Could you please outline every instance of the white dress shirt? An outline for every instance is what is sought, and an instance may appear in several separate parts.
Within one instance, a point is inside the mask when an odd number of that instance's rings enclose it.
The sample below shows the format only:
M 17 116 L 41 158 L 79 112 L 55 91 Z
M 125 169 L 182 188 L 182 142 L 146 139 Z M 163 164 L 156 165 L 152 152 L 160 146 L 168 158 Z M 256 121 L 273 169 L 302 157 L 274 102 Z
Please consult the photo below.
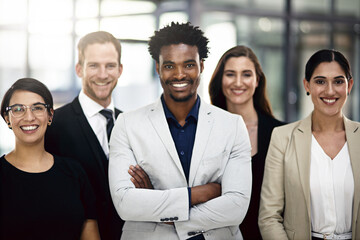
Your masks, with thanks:
M 354 194 L 354 180 L 347 143 L 346 142 L 336 157 L 332 160 L 324 151 L 314 136 L 312 136 L 311 151 L 310 181 L 311 215 L 311 221 L 312 231 L 315 232 L 325 234 L 339 234 L 351 232 L 352 222 L 352 210 Z
M 80 104 L 89 123 L 91 127 L 98 139 L 100 144 L 102 147 L 107 158 L 109 157 L 109 146 L 106 127 L 107 123 L 106 119 L 103 115 L 98 112 L 105 108 L 90 98 L 81 90 L 80 94 L 79 95 L 79 100 Z M 114 121 L 115 123 L 115 119 L 114 112 L 115 114 L 113 99 L 111 99 L 111 102 L 107 108 L 113 111 L 113 115 Z

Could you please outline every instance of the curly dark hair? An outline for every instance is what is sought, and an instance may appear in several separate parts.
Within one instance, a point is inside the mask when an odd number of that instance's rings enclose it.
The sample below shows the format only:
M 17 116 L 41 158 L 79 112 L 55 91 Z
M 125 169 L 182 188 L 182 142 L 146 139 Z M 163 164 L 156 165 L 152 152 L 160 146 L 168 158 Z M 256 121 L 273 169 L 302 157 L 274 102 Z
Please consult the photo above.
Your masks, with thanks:
M 150 38 L 148 50 L 153 59 L 157 62 L 159 62 L 160 49 L 164 46 L 183 43 L 192 46 L 197 46 L 200 58 L 200 60 L 204 60 L 208 57 L 209 49 L 207 45 L 209 41 L 204 35 L 204 32 L 199 29 L 199 27 L 192 26 L 190 22 L 184 23 L 179 23 L 171 22 L 171 24 L 166 26 L 158 31 L 155 31 L 155 34 Z

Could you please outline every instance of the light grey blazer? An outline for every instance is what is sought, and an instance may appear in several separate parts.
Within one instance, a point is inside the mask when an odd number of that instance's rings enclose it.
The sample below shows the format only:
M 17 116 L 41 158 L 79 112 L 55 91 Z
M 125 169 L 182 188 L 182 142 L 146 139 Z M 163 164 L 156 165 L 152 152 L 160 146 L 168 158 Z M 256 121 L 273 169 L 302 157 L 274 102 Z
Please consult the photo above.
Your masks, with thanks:
M 110 190 L 114 204 L 121 218 L 126 221 L 123 230 L 122 239 L 167 239 L 186 239 L 203 232 L 205 239 L 223 240 L 242 239 L 239 226 L 247 212 L 251 190 L 251 147 L 245 124 L 240 116 L 229 113 L 211 105 L 201 102 L 200 106 L 196 133 L 191 162 L 188 186 L 167 122 L 160 99 L 157 102 L 132 112 L 121 114 L 116 123 L 111 136 L 110 147 L 109 178 Z M 211 182 L 221 183 L 222 189 L 222 196 L 189 208 L 188 187 L 202 185 Z M 136 189 L 131 181 L 128 173 L 129 165 L 140 165 L 148 174 L 155 190 L 143 189 Z M 174 226 L 165 224 L 166 221 L 174 221 Z
M 277 240 L 286 239 L 311 240 L 311 234 L 310 171 L 311 149 L 311 114 L 306 119 L 274 129 L 266 159 L 264 178 L 262 186 L 259 216 L 259 225 L 262 236 L 264 240 L 271 239 Z M 351 121 L 344 117 L 345 131 L 354 179 L 354 193 L 352 223 L 352 240 L 360 239 L 360 223 L 359 219 L 360 189 L 360 123 Z

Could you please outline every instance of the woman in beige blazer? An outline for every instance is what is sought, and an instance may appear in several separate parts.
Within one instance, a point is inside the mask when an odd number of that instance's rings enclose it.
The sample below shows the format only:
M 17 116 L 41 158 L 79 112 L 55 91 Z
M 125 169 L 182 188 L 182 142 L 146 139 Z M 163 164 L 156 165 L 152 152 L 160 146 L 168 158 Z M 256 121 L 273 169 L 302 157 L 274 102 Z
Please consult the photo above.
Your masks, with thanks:
M 353 86 L 353 82 L 348 61 L 341 53 L 333 50 L 320 50 L 313 55 L 306 64 L 305 77 L 303 82 L 307 95 L 311 97 L 314 107 L 312 114 L 303 120 L 274 129 L 266 159 L 259 214 L 259 226 L 263 239 L 360 239 L 360 215 L 359 211 L 360 197 L 360 124 L 349 120 L 342 114 L 342 109 Z

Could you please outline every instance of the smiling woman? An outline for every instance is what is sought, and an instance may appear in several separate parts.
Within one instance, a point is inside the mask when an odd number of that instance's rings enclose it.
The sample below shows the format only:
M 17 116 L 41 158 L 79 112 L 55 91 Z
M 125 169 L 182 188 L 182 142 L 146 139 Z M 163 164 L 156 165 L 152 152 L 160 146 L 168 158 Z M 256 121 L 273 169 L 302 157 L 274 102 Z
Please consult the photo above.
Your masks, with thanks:
M 342 110 L 353 85 L 349 62 L 339 51 L 325 49 L 314 53 L 307 62 L 303 84 L 308 96 L 311 95 L 314 108 L 312 113 L 306 118 L 300 121 L 274 129 L 266 159 L 264 178 L 262 188 L 259 215 L 259 225 L 263 239 L 359 239 L 360 225 L 359 216 L 360 190 L 360 163 L 359 159 L 360 151 L 358 146 L 360 141 L 360 123 L 351 121 L 344 116 Z
M 45 85 L 35 79 L 25 78 L 15 82 L 5 94 L 1 104 L 1 115 L 15 136 L 15 149 L 0 158 L 0 239 L 99 239 L 95 210 L 95 199 L 86 175 L 80 166 L 69 160 L 52 155 L 44 150 L 44 137 L 47 126 L 51 124 L 53 116 L 53 100 L 50 92 Z
M 283 123 L 274 118 L 272 112 L 269 100 L 267 99 L 266 79 L 265 75 L 255 53 L 248 47 L 239 45 L 227 50 L 220 59 L 211 78 L 209 86 L 209 93 L 212 104 L 232 113 L 241 115 L 245 122 L 249 134 L 252 150 L 252 189 L 250 205 L 246 216 L 240 226 L 241 231 L 245 240 L 250 239 L 261 239 L 260 231 L 258 227 L 257 220 L 260 198 L 260 194 L 264 171 L 265 159 L 269 144 L 272 131 L 275 127 L 282 125 Z

